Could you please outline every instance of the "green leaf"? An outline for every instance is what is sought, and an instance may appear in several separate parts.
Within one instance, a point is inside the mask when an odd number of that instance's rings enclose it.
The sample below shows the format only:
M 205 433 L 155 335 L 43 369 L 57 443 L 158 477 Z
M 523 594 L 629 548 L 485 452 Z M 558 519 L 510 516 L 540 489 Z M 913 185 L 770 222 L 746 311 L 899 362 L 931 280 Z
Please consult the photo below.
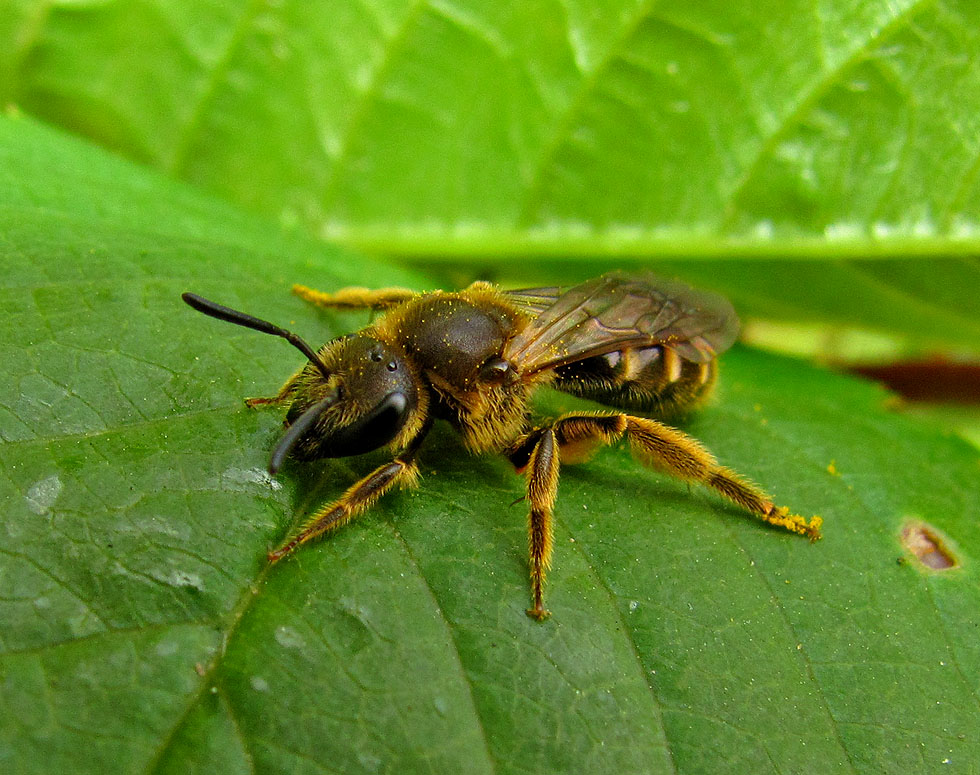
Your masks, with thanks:
M 314 4 L 213 2 L 47 3 L 6 0 L 0 31 L 0 98 L 166 171 L 289 222 L 301 222 L 343 241 L 411 255 L 526 255 L 528 251 L 641 256 L 671 254 L 826 255 L 828 242 L 838 256 L 975 254 L 978 242 L 980 71 L 965 53 L 980 47 L 973 5 L 955 0 L 740 4 L 619 1 L 521 4 L 472 2 L 335 4 L 327 11 Z
M 724 357 L 719 398 L 683 426 L 729 465 L 763 484 L 781 503 L 825 518 L 825 538 L 817 545 L 766 527 L 714 497 L 642 468 L 620 447 L 562 473 L 554 564 L 546 591 L 553 618 L 541 625 L 527 618 L 526 557 L 521 483 L 502 460 L 469 457 L 445 428 L 424 448 L 422 488 L 390 496 L 355 524 L 270 569 L 264 553 L 315 505 L 339 492 L 372 462 L 355 459 L 289 466 L 274 483 L 261 472 L 281 428 L 278 413 L 247 411 L 241 397 L 272 392 L 297 365 L 297 354 L 277 340 L 203 317 L 180 303 L 179 292 L 192 289 L 322 340 L 365 324 L 365 315 L 317 313 L 288 295 L 289 283 L 431 286 L 429 279 L 289 234 L 198 193 L 120 162 L 28 120 L 0 120 L 0 248 L 5 280 L 0 296 L 6 324 L 0 331 L 0 491 L 6 505 L 0 523 L 0 761 L 5 772 L 730 772 L 971 772 L 980 760 L 977 454 L 969 445 L 882 409 L 886 394 L 867 384 L 739 346 Z M 902 547 L 902 529 L 921 521 L 943 539 L 958 567 L 930 572 Z M 541 411 L 559 413 L 572 399 L 548 395 Z
M 917 351 L 980 350 L 980 314 L 976 295 L 980 70 L 964 55 L 980 44 L 972 6 L 958 2 L 757 3 L 746 9 L 723 3 L 638 3 L 633 0 L 531 5 L 470 2 L 334 4 L 327 11 L 314 4 L 250 3 L 234 0 L 46 3 L 0 0 L 0 99 L 241 205 L 340 242 L 392 256 L 481 266 L 485 274 L 528 276 L 530 254 L 548 277 L 588 277 L 608 268 L 657 259 L 662 270 L 729 293 L 744 315 L 882 332 Z M 923 255 L 943 259 L 926 263 L 906 260 Z M 672 255 L 697 261 L 664 263 Z M 842 263 L 841 257 L 877 259 Z

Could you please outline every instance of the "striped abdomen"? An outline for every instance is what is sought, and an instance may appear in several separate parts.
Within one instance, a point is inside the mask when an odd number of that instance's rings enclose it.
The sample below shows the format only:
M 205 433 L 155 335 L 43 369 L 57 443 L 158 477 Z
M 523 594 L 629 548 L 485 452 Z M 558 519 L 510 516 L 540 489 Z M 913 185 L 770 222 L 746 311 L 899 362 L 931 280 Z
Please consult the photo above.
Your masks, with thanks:
M 668 347 L 658 346 L 626 349 L 584 359 L 555 369 L 556 379 L 552 386 L 561 391 L 587 398 L 613 407 L 635 410 L 667 417 L 694 407 L 707 395 L 716 377 L 717 369 L 715 361 L 696 363 L 682 359 L 676 352 Z

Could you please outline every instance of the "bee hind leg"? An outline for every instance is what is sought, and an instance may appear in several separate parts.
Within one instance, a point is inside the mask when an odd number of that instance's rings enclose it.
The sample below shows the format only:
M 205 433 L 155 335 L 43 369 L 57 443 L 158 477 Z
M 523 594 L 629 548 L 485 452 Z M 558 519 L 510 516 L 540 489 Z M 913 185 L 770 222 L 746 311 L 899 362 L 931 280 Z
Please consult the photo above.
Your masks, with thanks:
M 683 480 L 696 482 L 710 488 L 768 523 L 815 540 L 819 539 L 822 520 L 818 517 L 808 519 L 790 513 L 786 507 L 777 507 L 763 491 L 734 472 L 720 465 L 709 451 L 693 437 L 656 420 L 619 413 L 597 413 L 566 414 L 551 424 L 564 461 L 571 462 L 569 452 L 580 456 L 580 450 L 590 451 L 599 445 L 612 443 L 624 436 L 629 442 L 634 455 L 646 465 Z
M 681 479 L 697 482 L 713 489 L 718 493 L 768 523 L 815 540 L 819 539 L 822 520 L 814 516 L 808 521 L 804 517 L 792 514 L 784 507 L 777 507 L 763 491 L 731 470 L 719 465 L 713 456 L 694 438 L 660 422 L 647 418 L 624 415 L 627 425 L 625 433 L 635 455 L 649 465 Z
M 697 482 L 714 490 L 766 522 L 816 540 L 820 537 L 821 518 L 815 516 L 808 521 L 783 507 L 777 507 L 764 492 L 732 471 L 719 465 L 713 456 L 694 438 L 676 429 L 651 419 L 619 413 L 595 413 L 566 414 L 547 426 L 537 428 L 523 435 L 512 444 L 506 454 L 519 473 L 525 473 L 527 481 L 529 556 L 533 606 L 526 613 L 541 621 L 550 614 L 543 606 L 543 588 L 545 573 L 550 566 L 552 547 L 552 514 L 557 491 L 560 462 L 579 462 L 600 446 L 612 444 L 625 437 L 636 457 L 649 466 L 684 480 Z

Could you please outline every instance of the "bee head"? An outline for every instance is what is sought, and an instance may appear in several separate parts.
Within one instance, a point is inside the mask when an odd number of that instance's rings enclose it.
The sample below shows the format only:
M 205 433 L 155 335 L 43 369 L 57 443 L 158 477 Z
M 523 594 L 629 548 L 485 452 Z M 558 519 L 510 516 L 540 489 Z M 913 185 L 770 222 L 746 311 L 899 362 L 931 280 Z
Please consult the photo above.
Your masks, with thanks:
M 316 352 L 296 334 L 269 322 L 214 302 L 193 293 L 183 293 L 182 298 L 191 307 L 209 316 L 287 340 L 307 357 L 308 362 L 296 379 L 291 391 L 292 402 L 286 417 L 287 430 L 273 452 L 269 466 L 269 472 L 275 475 L 288 454 L 302 460 L 357 455 L 377 449 L 396 440 L 399 434 L 420 411 L 419 377 L 411 363 L 400 350 L 366 334 L 352 334 L 335 339 Z
M 419 400 L 418 379 L 413 366 L 400 350 L 366 334 L 352 334 L 329 342 L 317 354 L 318 362 L 309 362 L 297 380 L 291 405 L 286 416 L 287 431 L 277 446 L 270 463 L 270 471 L 275 472 L 288 454 L 302 461 L 324 457 L 345 457 L 373 451 L 395 440 L 418 410 Z

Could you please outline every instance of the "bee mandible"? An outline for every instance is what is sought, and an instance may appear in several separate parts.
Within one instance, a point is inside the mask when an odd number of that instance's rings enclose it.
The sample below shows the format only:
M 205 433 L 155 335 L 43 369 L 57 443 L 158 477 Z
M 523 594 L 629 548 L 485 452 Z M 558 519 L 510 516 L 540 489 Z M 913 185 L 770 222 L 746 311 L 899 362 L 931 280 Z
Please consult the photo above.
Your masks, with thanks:
M 308 359 L 273 397 L 247 399 L 247 405 L 286 405 L 285 431 L 270 457 L 269 472 L 275 476 L 287 457 L 302 460 L 360 455 L 386 446 L 394 457 L 355 483 L 336 500 L 319 507 L 297 533 L 267 555 L 270 563 L 280 560 L 302 544 L 346 524 L 394 487 L 415 486 L 419 475 L 417 455 L 436 418 L 449 422 L 472 454 L 502 453 L 525 478 L 532 606 L 527 615 L 541 621 L 549 615 L 543 600 L 544 579 L 552 557 L 552 526 L 560 463 L 581 462 L 599 447 L 625 439 L 640 462 L 681 479 L 705 485 L 764 521 L 815 540 L 820 537 L 821 518 L 806 519 L 775 505 L 762 490 L 723 466 L 695 439 L 662 421 L 702 403 L 717 377 L 716 356 L 732 346 L 739 324 L 731 305 L 720 296 L 645 273 L 612 272 L 570 288 L 546 287 L 506 291 L 479 281 L 460 291 L 419 293 L 405 289 L 344 288 L 331 295 L 296 285 L 294 293 L 319 307 L 378 310 L 384 313 L 363 330 L 336 338 L 315 351 L 297 335 L 278 326 L 187 292 L 182 297 L 191 307 L 210 316 L 286 339 Z M 617 411 L 579 411 L 535 425 L 530 410 L 531 395 L 546 386 L 614 407 Z

